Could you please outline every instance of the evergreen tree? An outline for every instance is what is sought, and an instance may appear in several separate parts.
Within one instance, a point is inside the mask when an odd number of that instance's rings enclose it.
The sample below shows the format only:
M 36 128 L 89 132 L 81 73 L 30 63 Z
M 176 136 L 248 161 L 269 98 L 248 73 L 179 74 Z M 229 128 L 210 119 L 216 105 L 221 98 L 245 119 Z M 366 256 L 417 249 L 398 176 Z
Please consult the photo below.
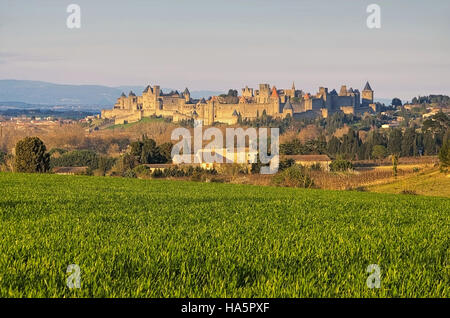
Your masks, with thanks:
M 347 134 L 343 136 L 343 141 L 340 149 L 340 153 L 347 159 L 355 159 L 357 156 L 359 149 L 361 145 L 361 141 L 358 136 L 357 132 L 356 132 L 352 129 L 351 128 Z
M 161 163 L 165 163 L 170 162 L 172 161 L 171 152 L 172 152 L 173 144 L 169 142 L 168 142 L 161 144 L 158 148 L 161 159 Z
M 397 177 L 398 169 L 398 154 L 393 154 L 391 158 L 392 159 L 393 167 L 393 173 L 394 177 Z
M 130 145 L 131 150 L 130 153 L 134 158 L 139 161 L 141 157 L 143 143 L 140 141 L 135 141 L 137 142 L 132 142 Z
M 140 163 L 147 164 L 158 163 L 159 161 L 159 152 L 156 145 L 156 142 L 152 139 L 147 138 L 147 136 L 143 136 L 142 145 L 142 150 L 140 158 Z
M 377 145 L 386 146 L 387 142 L 385 136 L 381 133 L 375 130 L 372 130 L 368 135 L 366 141 L 362 146 L 360 150 L 360 159 L 370 159 L 374 156 L 372 156 L 373 152 L 373 148 Z
M 387 151 L 385 146 L 381 145 L 375 145 L 373 148 L 372 153 L 372 157 L 379 160 L 384 159 L 387 155 Z
M 416 151 L 417 150 L 416 143 L 416 133 L 414 128 L 408 128 L 406 130 L 402 140 L 401 147 L 401 155 L 405 157 L 409 156 L 413 156 L 417 154 Z
M 42 173 L 48 171 L 50 167 L 50 155 L 46 151 L 46 147 L 44 143 L 37 137 L 27 137 L 17 142 L 15 149 L 15 164 L 14 164 L 16 172 L 23 172 L 32 173 L 37 172 Z
M 441 170 L 446 170 L 449 166 L 450 168 L 450 140 L 447 140 L 443 145 L 439 153 L 439 157 L 441 165 Z
M 171 160 L 172 143 L 162 144 L 159 148 L 154 140 L 149 138 L 144 134 L 141 141 L 137 141 L 130 144 L 131 148 L 130 155 L 133 157 L 137 164 L 146 164 L 163 163 L 167 162 Z
M 399 129 L 394 129 L 390 132 L 389 137 L 388 143 L 387 145 L 387 149 L 389 154 L 400 154 L 402 150 L 402 131 Z
M 334 156 L 340 152 L 341 142 L 336 136 L 333 136 L 329 141 L 327 145 L 327 151 L 329 155 Z
M 363 143 L 362 143 L 359 149 L 358 153 L 358 157 L 360 160 L 364 160 L 371 159 L 372 152 L 371 154 L 372 145 L 367 142 Z
M 396 107 L 401 106 L 402 106 L 402 102 L 399 98 L 395 98 L 392 100 L 392 104 L 391 102 L 392 106 Z

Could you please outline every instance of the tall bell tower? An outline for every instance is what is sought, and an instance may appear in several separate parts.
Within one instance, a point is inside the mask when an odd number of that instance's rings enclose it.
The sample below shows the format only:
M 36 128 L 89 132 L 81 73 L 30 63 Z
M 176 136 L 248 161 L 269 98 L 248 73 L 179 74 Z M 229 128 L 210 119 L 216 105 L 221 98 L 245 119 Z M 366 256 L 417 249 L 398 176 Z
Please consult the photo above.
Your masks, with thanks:
M 370 82 L 367 82 L 362 92 L 362 102 L 363 106 L 367 106 L 371 104 L 373 104 L 374 96 L 374 92 L 371 87 L 369 83 Z

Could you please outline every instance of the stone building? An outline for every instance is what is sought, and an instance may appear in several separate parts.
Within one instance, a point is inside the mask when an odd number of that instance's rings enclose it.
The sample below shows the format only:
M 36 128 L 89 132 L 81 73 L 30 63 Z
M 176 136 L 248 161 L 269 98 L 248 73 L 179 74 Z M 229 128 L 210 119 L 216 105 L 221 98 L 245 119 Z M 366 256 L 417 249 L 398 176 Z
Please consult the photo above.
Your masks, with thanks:
M 193 100 L 187 87 L 182 94 L 175 90 L 166 94 L 161 91 L 160 86 L 147 86 L 140 97 L 131 92 L 126 96 L 123 92 L 112 109 L 108 110 L 102 110 L 101 117 L 108 119 L 114 119 L 116 124 L 120 124 L 138 121 L 144 117 L 155 116 L 170 117 L 175 122 L 193 119 L 202 120 L 204 125 L 211 125 L 216 122 L 228 124 L 235 124 L 241 119 L 253 120 L 264 114 L 277 118 L 296 117 L 306 113 L 312 116 L 316 115 L 325 117 L 334 112 L 339 111 L 349 114 L 359 113 L 374 110 L 373 98 L 374 93 L 368 82 L 361 94 L 358 90 L 342 86 L 338 94 L 335 89 L 329 92 L 328 88 L 320 87 L 317 95 L 305 94 L 300 90 L 296 90 L 294 83 L 291 88 L 278 90 L 275 86 L 272 87 L 268 84 L 260 84 L 258 91 L 248 87 L 243 88 L 237 104 L 227 103 L 223 98 L 214 96 L 207 99 Z
M 328 93 L 328 88 L 320 87 L 319 92 L 313 97 L 308 94 L 304 96 L 304 107 L 305 111 L 321 111 L 324 116 L 337 111 L 341 111 L 347 114 L 353 114 L 373 111 L 375 106 L 373 99 L 374 93 L 370 86 L 371 85 L 367 82 L 361 94 L 359 90 L 351 88 L 348 89 L 344 84 L 338 94 L 335 89 Z

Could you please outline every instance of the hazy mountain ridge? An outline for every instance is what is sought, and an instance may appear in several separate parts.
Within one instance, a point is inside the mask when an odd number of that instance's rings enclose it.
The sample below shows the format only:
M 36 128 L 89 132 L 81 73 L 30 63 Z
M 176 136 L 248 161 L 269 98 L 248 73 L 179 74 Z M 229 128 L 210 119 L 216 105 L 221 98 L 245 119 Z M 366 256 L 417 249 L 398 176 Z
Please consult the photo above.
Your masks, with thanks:
M 99 85 L 79 85 L 57 84 L 39 81 L 17 80 L 0 80 L 0 104 L 6 106 L 10 106 L 20 107 L 20 103 L 32 104 L 34 106 L 38 105 L 44 108 L 51 107 L 56 105 L 77 106 L 85 106 L 82 108 L 88 108 L 96 110 L 106 107 L 111 107 L 123 91 L 127 95 L 131 90 L 139 96 L 145 88 L 144 86 L 127 86 L 111 87 Z M 216 95 L 223 92 L 207 91 L 191 91 L 191 97 L 196 98 L 207 97 L 211 95 Z M 163 88 L 164 93 L 173 90 L 168 88 Z

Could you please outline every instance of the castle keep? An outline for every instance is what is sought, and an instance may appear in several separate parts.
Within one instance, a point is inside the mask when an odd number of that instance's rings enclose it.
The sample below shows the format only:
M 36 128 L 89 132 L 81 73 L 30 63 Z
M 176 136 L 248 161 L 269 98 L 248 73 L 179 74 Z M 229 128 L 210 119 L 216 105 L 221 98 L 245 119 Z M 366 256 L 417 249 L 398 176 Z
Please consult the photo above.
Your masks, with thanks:
M 376 112 L 376 106 L 373 101 L 374 93 L 367 81 L 362 92 L 342 86 L 338 94 L 335 89 L 329 92 L 327 88 L 321 87 L 316 95 L 305 94 L 300 90 L 296 90 L 294 83 L 291 89 L 278 89 L 267 84 L 260 84 L 258 90 L 246 87 L 242 91 L 241 96 L 237 97 L 235 103 L 231 103 L 223 96 L 213 96 L 207 100 L 203 99 L 197 100 L 192 98 L 188 89 L 181 93 L 177 92 L 163 93 L 159 86 L 147 86 L 140 97 L 131 92 L 127 96 L 123 93 L 118 99 L 112 110 L 102 110 L 101 117 L 107 119 L 114 119 L 116 124 L 135 122 L 145 117 L 155 116 L 170 117 L 175 122 L 192 119 L 202 120 L 205 125 L 211 125 L 216 122 L 228 124 L 235 124 L 241 119 L 253 120 L 264 114 L 277 118 L 281 118 L 311 115 L 321 115 L 326 118 L 332 112 L 341 111 L 347 114 L 363 113 L 369 111 Z

